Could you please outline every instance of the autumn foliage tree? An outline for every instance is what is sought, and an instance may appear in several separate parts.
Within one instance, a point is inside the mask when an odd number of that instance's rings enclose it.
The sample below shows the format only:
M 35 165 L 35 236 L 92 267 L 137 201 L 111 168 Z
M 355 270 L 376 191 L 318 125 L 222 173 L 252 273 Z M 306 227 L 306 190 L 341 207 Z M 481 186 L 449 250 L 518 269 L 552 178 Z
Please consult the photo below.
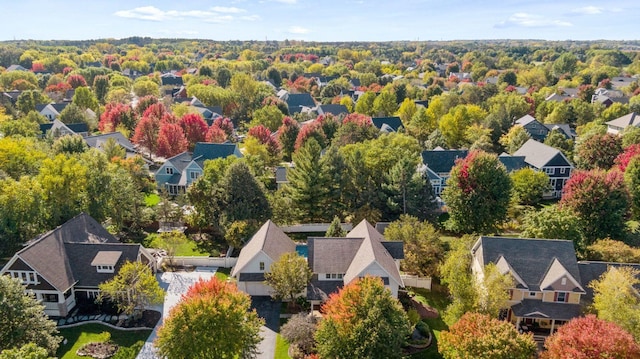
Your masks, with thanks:
M 282 150 L 282 155 L 285 160 L 290 160 L 291 156 L 295 149 L 295 145 L 298 134 L 300 129 L 298 124 L 295 120 L 287 116 L 283 118 L 282 123 L 278 130 L 278 141 Z
M 320 122 L 315 121 L 309 124 L 308 124 L 301 128 L 298 134 L 296 139 L 294 148 L 297 150 L 304 146 L 305 142 L 310 138 L 314 138 L 319 145 L 323 148 L 327 145 L 327 139 L 325 135 Z
M 134 134 L 132 140 L 134 143 L 147 149 L 150 157 L 152 153 L 154 153 L 156 149 L 156 145 L 158 137 L 158 132 L 160 128 L 160 121 L 155 119 L 151 117 L 143 117 L 136 126 Z
M 276 139 L 268 128 L 262 125 L 251 127 L 246 135 L 256 138 L 261 144 L 265 145 L 270 155 L 276 157 L 280 154 L 280 149 L 279 144 Z
M 156 155 L 168 158 L 172 157 L 187 150 L 189 143 L 185 136 L 183 129 L 180 125 L 171 123 L 163 123 L 160 128 L 158 135 L 157 142 Z
M 100 116 L 100 120 L 98 124 L 98 129 L 104 133 L 115 132 L 119 126 L 122 126 L 129 131 L 134 131 L 137 121 L 137 117 L 133 109 L 130 105 L 119 103 L 108 103 L 105 107 L 105 111 Z
M 640 154 L 640 144 L 632 144 L 624 149 L 623 152 L 618 155 L 615 160 L 615 163 L 619 169 L 623 172 L 625 172 L 626 168 L 629 164 L 632 159 Z
M 612 167 L 616 159 L 622 151 L 622 137 L 610 134 L 595 134 L 577 144 L 575 157 L 577 166 L 582 169 L 600 169 L 607 170 Z
M 87 83 L 85 79 L 82 75 L 78 74 L 72 74 L 67 77 L 67 83 L 74 89 L 75 89 L 82 86 L 87 86 Z
M 449 209 L 450 217 L 446 224 L 448 228 L 457 232 L 470 233 L 490 233 L 495 230 L 498 224 L 505 220 L 510 199 L 511 182 L 506 170 L 495 155 L 479 151 L 471 151 L 466 158 L 457 160 L 442 196 Z
M 542 359 L 577 359 L 610 358 L 631 359 L 640 357 L 640 347 L 630 334 L 614 323 L 598 319 L 593 314 L 588 316 L 575 318 L 559 328 L 557 332 L 546 339 L 545 344 L 546 351 L 541 354 Z
M 289 305 L 294 305 L 295 298 L 306 289 L 312 275 L 311 269 L 309 267 L 305 258 L 294 252 L 290 252 L 282 255 L 277 261 L 272 264 L 268 273 L 265 273 L 265 278 L 268 284 L 273 288 L 274 292 L 272 296 L 277 299 L 289 300 Z
M 324 317 L 320 323 L 316 332 L 317 351 L 321 358 L 402 358 L 401 348 L 410 330 L 408 318 L 401 305 L 384 286 L 380 278 L 367 276 L 353 281 L 336 293 L 331 294 L 330 298 L 323 306 Z
M 577 215 L 582 224 L 586 241 L 582 246 L 586 246 L 596 239 L 609 237 L 618 238 L 625 232 L 625 220 L 629 207 L 629 198 L 625 187 L 623 175 L 618 171 L 605 172 L 601 170 L 575 171 L 564 187 L 564 193 L 560 202 L 561 207 L 570 209 Z
M 207 142 L 214 143 L 223 143 L 227 141 L 227 136 L 225 132 L 220 127 L 214 126 L 210 126 L 207 131 L 205 138 L 206 143 Z
M 629 266 L 611 266 L 601 276 L 598 280 L 592 281 L 589 285 L 594 291 L 593 307 L 596 309 L 598 318 L 615 323 L 630 333 L 634 337 L 636 341 L 640 341 L 640 299 L 635 288 L 640 284 L 640 271 Z
M 226 359 L 255 357 L 261 338 L 259 332 L 263 321 L 251 307 L 251 302 L 248 295 L 239 291 L 234 283 L 221 281 L 214 277 L 207 281 L 200 280 L 191 287 L 176 306 L 172 308 L 162 327 L 158 331 L 158 336 L 154 344 L 162 357 L 171 358 L 219 358 Z
M 531 334 L 520 334 L 511 323 L 492 318 L 487 315 L 475 313 L 467 313 L 446 331 L 441 332 L 438 349 L 445 359 L 475 358 L 482 359 L 530 359 L 535 358 L 537 346 Z
M 179 124 L 183 131 L 185 137 L 188 143 L 188 147 L 191 151 L 194 148 L 196 143 L 205 141 L 208 130 L 207 124 L 204 120 L 200 115 L 191 113 L 192 114 L 186 114 L 179 119 Z

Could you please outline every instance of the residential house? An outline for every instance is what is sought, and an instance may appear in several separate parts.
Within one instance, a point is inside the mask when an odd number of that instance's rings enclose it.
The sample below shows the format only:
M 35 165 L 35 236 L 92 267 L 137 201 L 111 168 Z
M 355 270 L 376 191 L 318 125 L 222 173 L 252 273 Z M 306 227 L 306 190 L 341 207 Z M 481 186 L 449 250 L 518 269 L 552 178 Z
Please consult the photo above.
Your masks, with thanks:
M 134 146 L 122 133 L 118 132 L 109 133 L 85 137 L 84 139 L 88 146 L 92 148 L 96 148 L 102 150 L 104 149 L 104 146 L 110 139 L 125 150 L 125 158 L 129 158 L 138 155 L 138 153 Z
M 399 270 L 399 260 L 404 259 L 403 243 L 399 241 L 388 241 L 364 219 L 343 238 L 325 238 L 313 237 L 308 239 L 306 249 L 308 264 L 314 275 L 306 291 L 307 299 L 315 306 L 327 299 L 329 295 L 355 279 L 367 276 L 380 277 L 396 298 L 399 288 L 404 286 Z M 265 273 L 269 272 L 271 264 L 277 261 L 283 254 L 297 251 L 297 245 L 282 230 L 271 221 L 267 221 L 243 248 L 234 267 L 231 272 L 231 276 L 237 279 L 239 289 L 253 296 L 264 296 L 272 294 L 272 289 L 265 281 Z
M 13 64 L 8 67 L 7 67 L 5 71 L 7 72 L 18 71 L 29 71 L 28 69 L 20 65 L 16 64 Z
M 38 104 L 35 106 L 35 110 L 42 115 L 47 118 L 51 121 L 57 119 L 60 114 L 69 103 L 50 103 L 48 104 Z
M 205 161 L 220 158 L 225 158 L 229 156 L 243 157 L 238 147 L 235 143 L 221 143 L 223 144 L 199 142 L 195 145 L 193 152 L 184 152 L 166 160 L 164 164 L 159 168 L 155 175 L 156 182 L 159 188 L 164 186 L 170 194 L 175 195 L 186 192 L 186 188 L 194 181 L 202 175 Z
M 18 97 L 19 97 L 22 92 L 23 91 L 17 90 L 13 90 L 9 91 L 6 91 L 2 93 L 2 98 L 1 102 L 7 104 L 16 105 Z
M 296 252 L 296 244 L 272 221 L 268 220 L 253 236 L 242 249 L 235 265 L 232 270 L 230 275 L 237 280 L 238 286 L 240 290 L 253 296 L 269 296 L 274 290 L 265 282 L 265 273 L 269 272 L 271 265 L 279 259 L 281 255 L 291 252 Z
M 581 297 L 586 294 L 581 277 L 581 273 L 576 257 L 573 242 L 568 240 L 528 239 L 501 237 L 480 237 L 472 248 L 472 270 L 479 280 L 483 278 L 485 265 L 493 263 L 502 274 L 508 274 L 513 278 L 514 286 L 510 290 L 509 308 L 502 314 L 503 318 L 525 330 L 544 330 L 551 334 L 559 326 L 581 314 Z
M 307 239 L 308 263 L 313 275 L 307 290 L 307 299 L 312 303 L 312 309 L 317 307 L 328 298 L 328 296 L 356 279 L 368 276 L 372 276 L 381 278 L 386 288 L 390 290 L 392 295 L 397 298 L 399 288 L 405 286 L 399 272 L 399 261 L 404 258 L 403 242 L 399 241 L 386 241 L 382 234 L 375 229 L 371 224 L 364 220 L 356 226 L 343 238 L 332 238 L 314 237 Z
M 161 84 L 161 86 L 169 86 L 179 88 L 184 85 L 182 76 L 179 76 L 174 73 L 169 72 L 164 74 L 160 76 Z
M 277 189 L 281 189 L 285 184 L 289 183 L 289 182 L 287 178 L 287 171 L 292 167 L 286 166 L 277 166 L 275 170 L 275 177 L 277 188 Z
M 337 104 L 323 104 L 325 105 L 320 105 L 317 107 L 317 111 L 318 115 L 326 115 L 328 114 L 336 116 L 344 115 L 348 115 L 350 113 L 345 105 Z
M 574 167 L 564 154 L 560 150 L 531 139 L 530 139 L 512 155 L 517 156 L 524 156 L 527 164 L 536 170 L 543 171 L 549 176 L 551 190 L 547 192 L 542 196 L 545 198 L 560 198 L 566 182 L 569 178 Z
M 619 268 L 630 268 L 636 270 L 640 273 L 640 268 L 640 264 L 636 263 L 616 263 L 596 261 L 580 261 L 578 263 L 581 277 L 584 288 L 586 290 L 586 294 L 581 297 L 582 301 L 581 302 L 583 306 L 588 306 L 593 303 L 594 291 L 589 285 L 592 281 L 597 280 L 610 268 L 618 269 Z M 638 296 L 640 296 L 640 283 L 637 283 L 634 287 Z M 638 278 L 640 280 L 640 274 Z
M 98 286 L 114 277 L 125 262 L 141 262 L 148 265 L 155 273 L 155 259 L 142 245 L 121 243 L 88 214 L 82 213 L 71 219 L 62 225 L 36 238 L 15 254 L 0 271 L 0 275 L 7 275 L 21 280 L 26 286 L 26 290 L 34 295 L 45 307 L 44 311 L 48 316 L 65 317 L 73 310 L 77 303 L 84 300 L 93 302 L 99 294 Z
M 515 121 L 515 124 L 521 125 L 530 136 L 533 139 L 540 142 L 543 142 L 551 131 L 556 130 L 560 131 L 567 139 L 573 139 L 576 137 L 575 133 L 568 124 L 544 124 L 538 121 L 532 116 L 527 114 Z
M 628 126 L 639 127 L 640 125 L 640 116 L 636 112 L 632 112 L 628 114 L 607 122 L 605 123 L 607 126 L 607 133 L 614 134 L 614 135 L 621 134 Z
M 316 107 L 316 103 L 312 96 L 308 93 L 295 94 L 289 93 L 284 96 L 284 100 L 288 106 L 289 114 L 292 115 L 302 112 L 307 112 Z
M 432 150 L 426 150 L 422 152 L 422 157 L 423 163 L 426 167 L 427 175 L 430 180 L 435 196 L 440 196 L 446 185 L 446 182 L 450 175 L 451 170 L 455 164 L 456 160 L 465 158 L 468 154 L 468 150 L 463 149 L 459 150 L 446 150 L 440 148 Z
M 399 117 L 376 117 L 372 119 L 373 124 L 382 132 L 388 133 L 393 132 L 398 132 L 399 129 L 404 127 L 402 122 Z
M 616 89 L 620 89 L 624 87 L 627 87 L 634 83 L 638 83 L 638 78 L 634 77 L 612 77 L 611 82 L 612 88 Z
M 87 124 L 83 123 L 65 124 L 60 121 L 56 119 L 53 122 L 45 124 L 40 124 L 40 129 L 43 137 L 50 133 L 55 138 L 61 137 L 67 135 L 74 135 L 78 134 L 84 137 L 88 136 L 89 130 Z

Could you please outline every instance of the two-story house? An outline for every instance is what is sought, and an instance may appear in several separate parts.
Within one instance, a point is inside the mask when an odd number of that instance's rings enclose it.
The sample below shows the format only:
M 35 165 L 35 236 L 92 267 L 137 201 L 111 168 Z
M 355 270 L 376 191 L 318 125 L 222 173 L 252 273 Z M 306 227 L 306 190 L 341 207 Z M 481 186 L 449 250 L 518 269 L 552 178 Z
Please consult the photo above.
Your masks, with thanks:
M 544 198 L 560 198 L 566 182 L 569 178 L 574 167 L 563 153 L 557 149 L 539 142 L 533 139 L 529 139 L 524 145 L 513 154 L 515 156 L 524 156 L 526 164 L 539 171 L 543 171 L 550 177 L 550 190 L 543 195 Z
M 563 134 L 566 138 L 571 139 L 575 139 L 575 134 L 568 124 L 544 124 L 538 121 L 532 116 L 527 114 L 515 121 L 515 124 L 522 126 L 532 139 L 540 142 L 544 141 L 551 131 L 556 130 Z
M 607 122 L 605 123 L 607 126 L 607 133 L 616 135 L 621 134 L 627 128 L 631 126 L 636 127 L 640 126 L 640 117 L 636 112 L 632 112 L 628 114 Z
M 0 271 L 0 275 L 7 275 L 21 280 L 26 286 L 26 290 L 34 295 L 45 307 L 44 312 L 50 316 L 65 317 L 74 309 L 78 301 L 88 300 L 92 302 L 98 297 L 100 284 L 113 278 L 126 261 L 137 261 L 146 264 L 155 272 L 156 268 L 153 256 L 140 244 L 126 244 L 120 242 L 88 214 L 82 213 L 71 219 L 62 225 L 42 235 L 28 243 L 25 247 L 16 253 Z
M 220 158 L 225 158 L 230 156 L 243 157 L 236 143 L 212 143 L 198 142 L 195 146 L 193 152 L 184 152 L 177 155 L 166 160 L 164 164 L 159 168 L 155 175 L 156 182 L 159 188 L 164 186 L 170 194 L 175 195 L 186 192 L 186 188 L 203 174 L 204 166 L 204 161 Z
M 368 221 L 364 220 L 342 238 L 313 237 L 308 239 L 305 249 L 308 263 L 313 275 L 306 292 L 307 299 L 316 307 L 327 299 L 329 295 L 355 279 L 367 276 L 380 277 L 387 288 L 397 297 L 398 289 L 404 286 L 399 270 L 399 260 L 404 259 L 403 243 L 399 241 L 387 241 Z M 269 272 L 270 266 L 286 253 L 299 251 L 296 244 L 278 227 L 272 221 L 267 221 L 243 248 L 231 273 L 238 282 L 239 289 L 253 296 L 264 296 L 272 294 L 272 289 L 265 281 L 265 273 Z
M 480 237 L 472 248 L 472 271 L 478 278 L 482 277 L 485 266 L 490 263 L 494 263 L 502 274 L 511 275 L 515 285 L 510 290 L 509 307 L 503 317 L 521 328 L 547 330 L 552 333 L 558 326 L 581 314 L 581 297 L 586 294 L 580 275 L 580 271 L 572 240 L 527 239 L 500 237 Z

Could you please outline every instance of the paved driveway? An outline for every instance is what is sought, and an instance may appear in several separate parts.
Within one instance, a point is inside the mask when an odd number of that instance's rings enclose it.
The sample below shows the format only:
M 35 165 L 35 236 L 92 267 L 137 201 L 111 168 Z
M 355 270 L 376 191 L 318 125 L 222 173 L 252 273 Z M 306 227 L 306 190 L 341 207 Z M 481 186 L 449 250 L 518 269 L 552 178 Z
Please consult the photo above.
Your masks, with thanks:
M 277 334 L 279 327 L 279 322 L 281 303 L 280 301 L 274 301 L 269 297 L 264 297 L 254 296 L 251 301 L 252 308 L 255 308 L 259 316 L 265 319 L 265 324 L 261 329 L 260 333 L 263 339 L 258 348 L 260 354 L 258 354 L 257 359 L 273 359 L 275 351 Z
M 157 278 L 160 285 L 166 292 L 163 306 L 158 306 L 150 309 L 158 310 L 162 313 L 162 317 L 147 340 L 136 359 L 158 359 L 153 346 L 153 342 L 157 335 L 157 329 L 161 326 L 163 318 L 167 316 L 171 308 L 177 304 L 182 296 L 194 282 L 201 278 L 207 280 L 215 275 L 217 268 L 199 268 L 192 272 L 172 272 L 158 273 Z

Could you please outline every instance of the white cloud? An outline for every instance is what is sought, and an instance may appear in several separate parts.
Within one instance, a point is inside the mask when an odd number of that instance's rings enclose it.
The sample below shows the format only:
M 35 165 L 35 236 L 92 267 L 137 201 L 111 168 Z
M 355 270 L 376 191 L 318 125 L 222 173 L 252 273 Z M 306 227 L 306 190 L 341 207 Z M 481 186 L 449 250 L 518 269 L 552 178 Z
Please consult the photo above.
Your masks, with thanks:
M 228 7 L 216 6 L 209 9 L 212 11 L 220 13 L 235 13 L 233 14 L 243 13 L 247 11 L 244 9 L 239 8 L 235 7 Z
M 585 7 L 577 8 L 571 11 L 572 13 L 588 15 L 592 15 L 599 14 L 603 12 L 603 8 L 594 6 L 587 6 Z
M 290 4 L 296 4 L 297 2 L 297 0 L 273 0 L 273 1 L 281 3 Z
M 499 28 L 512 27 L 528 27 L 532 28 L 547 27 L 564 27 L 573 26 L 573 24 L 569 22 L 565 21 L 549 19 L 541 16 L 525 13 L 515 13 L 509 17 L 506 21 L 500 22 L 494 26 Z
M 246 10 L 235 7 L 221 7 L 219 6 L 213 7 L 209 10 L 190 10 L 186 11 L 170 10 L 162 10 L 154 6 L 145 6 L 136 8 L 129 10 L 123 10 L 115 12 L 114 15 L 119 17 L 152 21 L 181 20 L 188 18 L 200 19 L 206 22 L 213 23 L 220 23 L 233 21 L 235 18 L 232 14 L 237 14 L 246 12 Z M 239 18 L 240 20 L 253 21 L 257 19 L 258 15 L 247 15 Z
M 306 28 L 299 26 L 291 26 L 290 28 L 289 26 L 288 32 L 294 34 L 306 34 L 310 32 L 310 30 Z

